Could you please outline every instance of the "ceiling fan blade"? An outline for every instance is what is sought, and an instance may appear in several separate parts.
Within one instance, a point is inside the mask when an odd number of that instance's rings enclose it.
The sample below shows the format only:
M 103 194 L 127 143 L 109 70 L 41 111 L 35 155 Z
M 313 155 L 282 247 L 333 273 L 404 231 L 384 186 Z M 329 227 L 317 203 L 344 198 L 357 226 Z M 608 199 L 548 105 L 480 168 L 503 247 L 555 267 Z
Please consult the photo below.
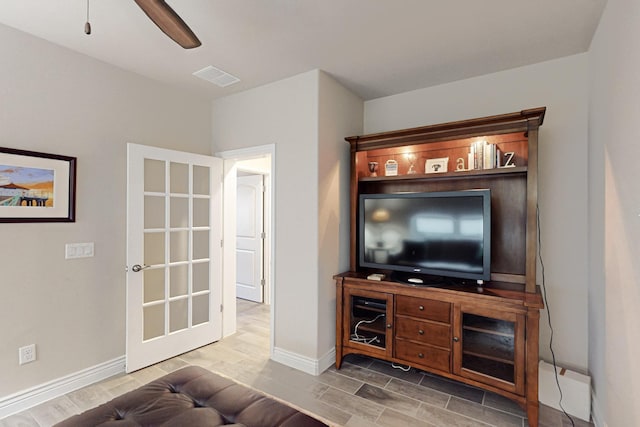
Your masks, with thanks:
M 189 27 L 171 7 L 163 0 L 134 0 L 137 4 L 158 27 L 168 36 L 185 49 L 190 49 L 200 46 L 201 42 Z

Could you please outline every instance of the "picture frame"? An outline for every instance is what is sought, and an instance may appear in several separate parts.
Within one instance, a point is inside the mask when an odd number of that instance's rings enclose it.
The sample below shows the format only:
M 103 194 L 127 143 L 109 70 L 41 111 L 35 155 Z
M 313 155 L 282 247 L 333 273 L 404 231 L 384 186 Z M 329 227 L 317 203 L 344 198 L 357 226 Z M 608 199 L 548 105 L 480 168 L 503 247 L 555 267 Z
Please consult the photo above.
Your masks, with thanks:
M 449 158 L 447 157 L 439 158 L 427 159 L 425 165 L 425 174 L 438 173 L 444 173 L 448 172 L 448 162 Z
M 41 222 L 75 222 L 76 186 L 76 167 L 77 159 L 73 157 L 0 147 L 0 223 Z
M 391 159 L 386 161 L 385 166 L 385 176 L 397 176 L 398 174 L 398 162 L 395 160 Z

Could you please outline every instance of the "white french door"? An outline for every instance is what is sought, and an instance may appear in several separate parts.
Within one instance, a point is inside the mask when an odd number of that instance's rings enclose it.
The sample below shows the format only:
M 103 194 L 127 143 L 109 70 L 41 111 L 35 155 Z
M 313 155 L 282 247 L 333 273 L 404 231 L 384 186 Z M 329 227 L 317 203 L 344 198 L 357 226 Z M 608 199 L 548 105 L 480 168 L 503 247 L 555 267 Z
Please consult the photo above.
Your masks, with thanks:
M 126 370 L 131 372 L 220 339 L 222 328 L 221 302 L 222 292 L 222 160 L 206 156 L 128 143 L 127 208 L 127 325 Z

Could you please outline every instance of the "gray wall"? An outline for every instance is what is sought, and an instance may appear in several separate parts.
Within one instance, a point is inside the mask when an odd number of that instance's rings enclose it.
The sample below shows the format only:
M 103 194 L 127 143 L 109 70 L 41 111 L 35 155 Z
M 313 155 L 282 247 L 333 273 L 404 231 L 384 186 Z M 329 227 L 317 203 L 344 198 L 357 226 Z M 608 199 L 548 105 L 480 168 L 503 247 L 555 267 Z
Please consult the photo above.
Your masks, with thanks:
M 637 328 L 640 322 L 640 201 L 638 160 L 640 156 L 640 128 L 638 124 L 640 112 L 640 3 L 636 0 L 609 0 L 590 50 L 590 125 L 589 129 L 590 149 L 590 297 L 592 302 L 589 307 L 590 344 L 589 349 L 590 369 L 593 374 L 595 395 L 594 410 L 600 420 L 610 427 L 640 425 L 640 407 L 637 402 L 640 391 L 640 365 L 637 358 L 640 353 L 640 335 Z
M 336 290 L 332 275 L 349 270 L 350 242 L 350 145 L 344 140 L 345 136 L 362 134 L 363 112 L 363 101 L 347 90 L 325 73 L 319 73 L 320 92 L 319 102 L 318 171 L 318 197 L 319 215 L 318 232 L 319 254 L 318 291 L 319 298 L 318 341 L 318 357 L 323 358 L 326 352 L 335 348 Z
M 187 96 L 160 84 L 0 25 L 0 146 L 78 157 L 77 218 L 76 223 L 0 224 L 0 359 L 0 397 L 11 394 L 122 356 L 125 351 L 125 241 L 126 143 L 131 142 L 209 154 L 211 133 L 210 102 Z M 95 242 L 95 258 L 64 260 L 64 244 L 73 242 Z M 36 343 L 38 359 L 35 363 L 18 366 L 18 347 Z
M 213 152 L 219 152 L 269 144 L 276 145 L 274 180 L 275 194 L 275 241 L 274 326 L 276 359 L 286 362 L 298 358 L 307 366 L 318 362 L 320 369 L 331 359 L 331 351 L 335 343 L 335 289 L 330 277 L 348 264 L 348 255 L 344 254 L 344 241 L 339 238 L 344 229 L 345 212 L 339 204 L 341 195 L 348 190 L 344 164 L 348 164 L 348 151 L 344 151 L 343 137 L 362 128 L 362 102 L 322 72 L 316 70 L 213 101 Z

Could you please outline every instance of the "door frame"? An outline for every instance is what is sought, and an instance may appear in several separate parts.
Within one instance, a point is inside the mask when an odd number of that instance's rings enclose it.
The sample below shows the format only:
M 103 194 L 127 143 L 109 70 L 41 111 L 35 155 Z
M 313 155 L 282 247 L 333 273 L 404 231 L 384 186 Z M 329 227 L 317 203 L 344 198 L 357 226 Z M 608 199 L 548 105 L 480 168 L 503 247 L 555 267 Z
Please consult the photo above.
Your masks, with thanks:
M 273 357 L 274 353 L 276 332 L 274 319 L 276 307 L 275 301 L 275 248 L 276 244 L 275 233 L 276 203 L 275 205 L 276 185 L 275 175 L 276 167 L 276 144 L 268 144 L 259 146 L 215 152 L 214 156 L 224 160 L 224 187 L 223 204 L 224 208 L 223 217 L 224 224 L 223 233 L 224 246 L 223 251 L 224 266 L 223 281 L 223 336 L 227 336 L 236 332 L 236 315 L 235 265 L 236 201 L 237 172 L 236 161 L 245 160 L 270 155 L 270 175 L 266 181 L 269 211 L 268 216 L 268 225 L 269 231 L 265 244 L 269 249 L 268 268 L 267 272 L 269 287 L 267 296 L 265 292 L 265 302 L 270 303 L 270 356 Z

